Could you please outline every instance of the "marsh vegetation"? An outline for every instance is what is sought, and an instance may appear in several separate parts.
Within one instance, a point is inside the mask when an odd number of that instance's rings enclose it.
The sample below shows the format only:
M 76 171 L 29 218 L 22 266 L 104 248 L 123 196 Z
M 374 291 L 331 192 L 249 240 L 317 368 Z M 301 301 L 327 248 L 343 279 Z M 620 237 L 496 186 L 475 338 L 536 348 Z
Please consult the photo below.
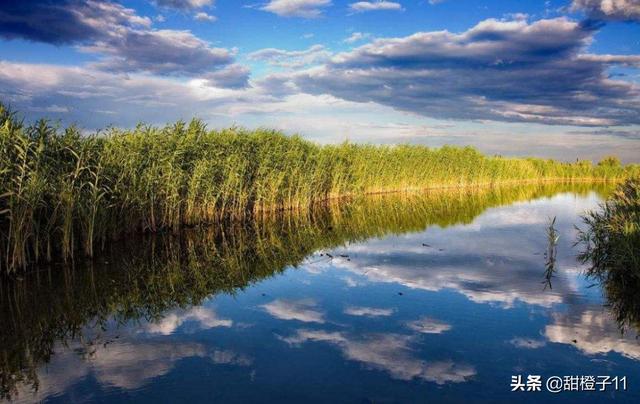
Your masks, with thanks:
M 30 265 L 60 259 L 69 260 L 78 254 L 92 256 L 110 242 L 132 233 L 172 231 L 195 225 L 269 215 L 288 209 L 307 209 L 313 205 L 333 198 L 383 192 L 421 190 L 430 188 L 490 185 L 512 182 L 577 181 L 618 181 L 639 170 L 637 166 L 622 166 L 613 158 L 594 166 L 589 162 L 563 163 L 549 160 L 488 157 L 471 148 L 446 147 L 435 149 L 419 146 L 380 146 L 349 144 L 319 146 L 296 136 L 287 136 L 275 131 L 238 129 L 208 130 L 201 121 L 179 122 L 159 128 L 141 124 L 131 130 L 110 129 L 91 135 L 84 134 L 76 127 L 60 128 L 42 120 L 27 126 L 12 112 L 0 104 L 0 272 L 11 273 Z
M 599 209 L 591 211 L 583 216 L 584 228 L 579 232 L 578 243 L 583 247 L 578 259 L 587 265 L 587 274 L 601 282 L 606 296 L 622 328 L 629 326 L 640 328 L 640 299 L 638 298 L 640 289 L 640 178 L 629 179 L 619 186 L 611 197 L 602 204 Z
M 557 248 L 559 237 L 558 231 L 555 226 L 556 220 L 555 215 L 549 222 L 547 229 L 547 249 L 545 253 L 545 273 L 543 282 L 546 288 L 552 289 L 552 279 L 556 270 L 557 252 Z

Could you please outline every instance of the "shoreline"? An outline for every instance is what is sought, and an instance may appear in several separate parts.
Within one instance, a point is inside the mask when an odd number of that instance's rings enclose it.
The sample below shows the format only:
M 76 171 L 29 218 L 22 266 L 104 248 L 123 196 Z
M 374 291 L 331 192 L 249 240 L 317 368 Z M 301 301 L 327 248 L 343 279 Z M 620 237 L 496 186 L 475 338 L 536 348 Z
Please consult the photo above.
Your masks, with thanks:
M 303 206 L 294 206 L 260 209 L 255 209 L 250 212 L 253 214 L 277 212 L 309 209 L 315 206 L 339 201 L 343 199 L 372 196 L 381 195 L 407 194 L 414 195 L 427 194 L 433 191 L 454 191 L 477 190 L 489 190 L 494 188 L 523 185 L 562 184 L 570 185 L 574 183 L 579 184 L 618 184 L 624 182 L 625 178 L 614 178 L 608 179 L 583 177 L 570 179 L 558 177 L 556 178 L 528 179 L 518 180 L 510 180 L 476 183 L 470 184 L 444 185 L 436 185 L 425 187 L 411 187 L 398 189 L 367 191 L 360 193 L 349 193 L 330 196 L 320 200 L 314 201 L 307 205 Z
M 36 272 L 51 270 L 55 267 L 97 262 L 129 244 L 143 243 L 157 237 L 161 240 L 168 237 L 177 241 L 184 237 L 191 238 L 194 232 L 219 232 L 233 234 L 238 228 L 247 228 L 254 225 L 268 228 L 273 221 L 310 220 L 316 214 L 335 214 L 343 220 L 355 220 L 346 213 L 351 206 L 360 206 L 359 201 L 373 201 L 374 205 L 388 201 L 393 202 L 395 197 L 407 202 L 411 208 L 411 201 L 431 207 L 438 206 L 446 206 L 447 211 L 463 203 L 469 195 L 476 202 L 471 206 L 462 208 L 470 216 L 461 222 L 466 223 L 476 215 L 473 210 L 477 208 L 477 198 L 489 204 L 484 208 L 504 205 L 508 203 L 538 198 L 558 193 L 569 192 L 600 191 L 594 186 L 619 182 L 608 180 L 593 180 L 582 178 L 574 181 L 559 180 L 531 181 L 516 181 L 458 186 L 442 186 L 419 190 L 407 190 L 354 194 L 324 199 L 309 205 L 250 212 L 241 217 L 228 216 L 216 221 L 203 221 L 194 225 L 183 225 L 175 229 L 164 229 L 129 232 L 108 240 L 96 250 L 94 256 L 86 256 L 80 248 L 75 249 L 72 255 L 66 258 L 57 256 L 48 261 L 34 262 L 21 269 L 10 273 L 0 272 L 0 278 L 15 279 Z M 582 185 L 588 188 L 572 189 L 570 185 Z M 556 191 L 555 186 L 561 187 Z

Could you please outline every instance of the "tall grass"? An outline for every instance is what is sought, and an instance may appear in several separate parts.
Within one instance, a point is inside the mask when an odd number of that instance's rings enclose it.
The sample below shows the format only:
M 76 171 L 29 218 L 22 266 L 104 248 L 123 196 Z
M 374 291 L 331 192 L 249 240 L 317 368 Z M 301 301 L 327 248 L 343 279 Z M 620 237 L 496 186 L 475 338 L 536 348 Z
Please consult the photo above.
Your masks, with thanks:
M 578 243 L 582 245 L 583 249 L 579 256 L 583 263 L 588 264 L 587 274 L 601 281 L 610 307 L 622 329 L 632 325 L 640 331 L 640 260 L 640 178 L 631 178 L 621 184 L 611 197 L 598 210 L 589 212 L 583 218 L 585 228 L 578 233 Z
M 132 130 L 109 129 L 92 135 L 83 135 L 76 127 L 58 128 L 44 121 L 27 126 L 5 107 L 0 105 L 0 273 L 14 272 L 31 264 L 59 258 L 67 260 L 80 253 L 91 257 L 111 240 L 139 232 L 178 231 L 181 227 L 232 219 L 269 215 L 284 209 L 304 209 L 316 203 L 340 196 L 382 192 L 419 190 L 428 188 L 491 185 L 512 181 L 589 180 L 618 181 L 639 170 L 637 166 L 622 167 L 613 159 L 596 166 L 587 161 L 570 164 L 550 160 L 486 157 L 470 147 L 432 149 L 421 146 L 379 146 L 348 144 L 320 146 L 300 138 L 265 129 L 250 131 L 241 129 L 207 130 L 202 121 L 180 122 L 160 128 L 141 125 Z
M 634 277 L 640 280 L 640 177 L 629 179 L 619 186 L 614 193 L 606 202 L 602 204 L 599 210 L 589 212 L 582 218 L 587 228 L 579 232 L 579 242 L 585 247 L 579 258 L 584 262 L 590 264 L 588 273 L 605 277 L 623 275 L 630 278 Z

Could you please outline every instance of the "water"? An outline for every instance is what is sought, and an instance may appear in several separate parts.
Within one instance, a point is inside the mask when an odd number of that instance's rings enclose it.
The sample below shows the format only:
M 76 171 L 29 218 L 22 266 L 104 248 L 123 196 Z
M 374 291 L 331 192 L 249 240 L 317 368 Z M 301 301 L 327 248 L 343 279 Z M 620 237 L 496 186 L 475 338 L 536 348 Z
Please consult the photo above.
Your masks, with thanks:
M 121 245 L 96 262 L 48 267 L 13 281 L 3 280 L 1 291 L 0 369 L 3 396 L 19 402 L 123 402 L 420 402 L 607 401 L 639 402 L 640 345 L 633 327 L 624 327 L 624 308 L 633 307 L 634 302 L 608 302 L 601 286 L 584 277 L 573 246 L 580 213 L 595 208 L 609 190 L 582 186 L 516 188 L 468 193 L 448 192 L 409 197 L 373 197 L 277 219 L 266 219 L 244 226 L 222 226 Z M 565 392 L 511 392 L 511 376 L 605 375 L 627 377 L 627 391 Z M 547 226 L 554 215 L 559 236 L 554 275 L 546 285 Z

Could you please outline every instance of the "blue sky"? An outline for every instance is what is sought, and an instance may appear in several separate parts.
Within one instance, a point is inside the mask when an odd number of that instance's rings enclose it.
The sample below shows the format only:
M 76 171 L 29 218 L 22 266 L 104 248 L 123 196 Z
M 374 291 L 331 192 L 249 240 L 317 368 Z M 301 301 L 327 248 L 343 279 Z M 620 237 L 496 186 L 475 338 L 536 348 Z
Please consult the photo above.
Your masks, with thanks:
M 338 0 L 205 0 L 99 1 L 95 0 L 1 1 L 0 6 L 0 99 L 28 117 L 45 116 L 65 124 L 76 123 L 88 131 L 112 125 L 130 127 L 141 121 L 156 124 L 199 116 L 212 128 L 233 125 L 276 128 L 320 142 L 418 143 L 437 147 L 444 144 L 473 145 L 490 154 L 543 156 L 572 160 L 579 158 L 597 159 L 613 152 L 627 161 L 640 162 L 640 0 L 489 1 L 455 0 L 342 1 Z

